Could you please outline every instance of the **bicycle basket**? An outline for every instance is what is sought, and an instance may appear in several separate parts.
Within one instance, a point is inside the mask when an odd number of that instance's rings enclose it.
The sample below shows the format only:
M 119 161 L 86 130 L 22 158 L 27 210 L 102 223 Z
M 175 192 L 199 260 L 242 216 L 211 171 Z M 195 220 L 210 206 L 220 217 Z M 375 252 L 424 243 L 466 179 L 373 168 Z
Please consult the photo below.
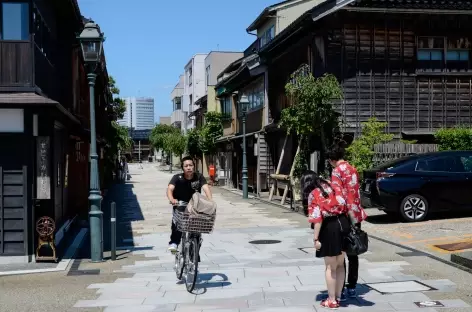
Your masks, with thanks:
M 216 215 L 198 215 L 200 216 L 191 215 L 187 212 L 174 211 L 173 217 L 173 221 L 177 226 L 178 230 L 181 232 L 186 232 L 197 233 L 208 234 L 212 232 L 215 224 Z

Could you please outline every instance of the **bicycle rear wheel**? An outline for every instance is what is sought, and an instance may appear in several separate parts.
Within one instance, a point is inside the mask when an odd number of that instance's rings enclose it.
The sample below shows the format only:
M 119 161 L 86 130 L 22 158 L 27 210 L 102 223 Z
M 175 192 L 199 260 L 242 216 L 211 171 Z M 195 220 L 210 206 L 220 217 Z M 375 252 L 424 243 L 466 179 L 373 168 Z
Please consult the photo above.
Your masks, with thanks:
M 194 290 L 197 278 L 198 270 L 198 257 L 199 253 L 198 238 L 193 236 L 188 242 L 188 248 L 186 248 L 186 253 L 185 260 L 186 264 L 185 267 L 185 280 L 187 291 L 191 293 Z
M 176 273 L 176 276 L 178 280 L 182 280 L 183 272 L 184 274 L 185 262 L 185 258 L 186 254 L 185 247 L 185 238 L 183 235 L 181 243 L 178 250 L 175 255 L 175 264 L 174 269 Z

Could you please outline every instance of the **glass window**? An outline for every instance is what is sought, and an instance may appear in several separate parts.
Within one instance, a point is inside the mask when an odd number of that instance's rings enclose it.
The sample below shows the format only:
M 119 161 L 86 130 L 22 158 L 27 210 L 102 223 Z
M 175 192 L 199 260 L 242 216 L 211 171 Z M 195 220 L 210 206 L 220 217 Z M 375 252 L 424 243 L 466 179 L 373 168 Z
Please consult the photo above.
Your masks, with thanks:
M 1 38 L 4 40 L 29 40 L 29 8 L 28 3 L 20 3 L 2 3 L 2 34 Z
M 469 58 L 469 52 L 466 50 L 448 50 L 446 56 L 446 60 L 453 61 L 467 61 Z
M 419 160 L 417 164 L 416 171 L 442 172 L 457 172 L 457 167 L 456 169 L 454 158 L 449 156 L 444 156 L 446 157 L 439 157 L 431 159 L 423 160 Z
M 460 158 L 465 172 L 472 173 L 472 155 L 468 155 L 470 156 L 463 156 Z

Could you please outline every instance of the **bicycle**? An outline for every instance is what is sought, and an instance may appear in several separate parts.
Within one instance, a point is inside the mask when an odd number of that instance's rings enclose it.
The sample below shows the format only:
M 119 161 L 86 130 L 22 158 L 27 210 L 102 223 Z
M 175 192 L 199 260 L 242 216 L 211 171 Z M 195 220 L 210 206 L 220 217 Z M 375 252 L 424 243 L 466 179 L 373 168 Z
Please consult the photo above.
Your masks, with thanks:
M 216 216 L 197 216 L 189 214 L 186 210 L 188 202 L 178 201 L 177 205 L 174 206 L 173 221 L 177 228 L 182 234 L 181 242 L 177 251 L 175 254 L 175 262 L 174 269 L 176 273 L 177 279 L 181 281 L 184 276 L 187 291 L 191 293 L 194 290 L 198 273 L 199 250 L 203 240 L 201 234 L 207 234 L 212 233 Z

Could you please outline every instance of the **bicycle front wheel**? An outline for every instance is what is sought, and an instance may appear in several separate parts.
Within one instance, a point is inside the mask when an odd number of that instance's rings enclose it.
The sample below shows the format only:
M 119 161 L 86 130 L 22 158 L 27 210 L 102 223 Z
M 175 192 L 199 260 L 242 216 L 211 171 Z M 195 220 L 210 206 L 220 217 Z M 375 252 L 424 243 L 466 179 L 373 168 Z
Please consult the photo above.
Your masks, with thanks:
M 186 250 L 186 254 L 185 259 L 186 263 L 185 268 L 185 280 L 187 291 L 191 293 L 194 290 L 197 278 L 198 270 L 198 258 L 199 252 L 198 237 L 192 237 L 188 243 L 188 247 Z
M 176 273 L 177 280 L 181 280 L 184 272 L 185 256 L 186 255 L 185 248 L 185 241 L 183 238 L 182 241 L 177 252 L 175 254 L 175 264 L 174 269 Z

